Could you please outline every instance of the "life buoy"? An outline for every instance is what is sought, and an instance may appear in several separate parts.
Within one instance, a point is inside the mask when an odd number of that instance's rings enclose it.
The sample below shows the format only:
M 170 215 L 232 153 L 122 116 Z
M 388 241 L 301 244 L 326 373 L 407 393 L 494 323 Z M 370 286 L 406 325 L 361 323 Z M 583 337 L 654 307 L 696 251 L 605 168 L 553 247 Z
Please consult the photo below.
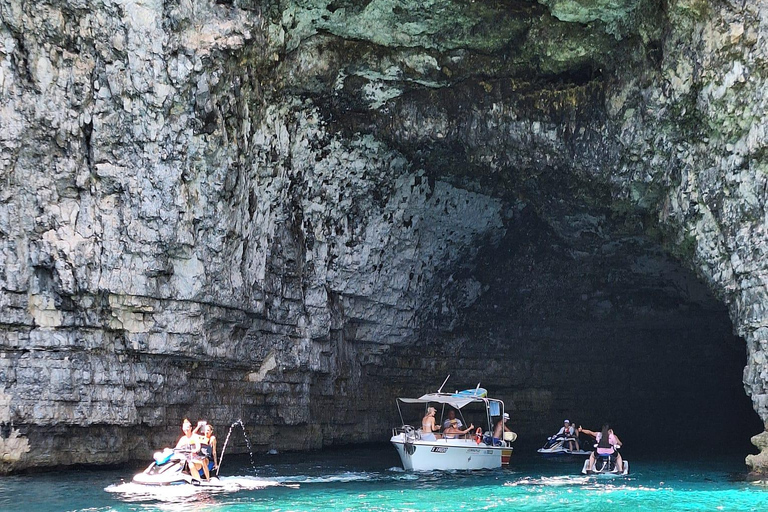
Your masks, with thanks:
M 476 430 L 475 436 L 476 438 L 476 443 L 479 444 L 482 442 L 482 428 L 480 427 L 479 426 Z

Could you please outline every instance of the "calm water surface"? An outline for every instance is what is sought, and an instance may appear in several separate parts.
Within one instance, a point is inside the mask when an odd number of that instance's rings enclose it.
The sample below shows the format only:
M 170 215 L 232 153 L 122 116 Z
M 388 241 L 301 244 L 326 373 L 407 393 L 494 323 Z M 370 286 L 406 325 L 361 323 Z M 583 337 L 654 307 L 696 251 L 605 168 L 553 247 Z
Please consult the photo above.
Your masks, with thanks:
M 402 471 L 394 449 L 384 445 L 298 454 L 258 455 L 254 468 L 247 458 L 225 460 L 222 470 L 224 489 L 213 491 L 183 486 L 150 490 L 127 482 L 140 468 L 130 465 L 117 469 L 76 471 L 0 477 L 0 508 L 3 512 L 28 511 L 71 511 L 92 512 L 125 511 L 407 511 L 466 511 L 495 510 L 546 511 L 672 510 L 679 511 L 768 511 L 768 486 L 741 481 L 744 471 L 743 456 L 645 457 L 623 454 L 630 462 L 631 474 L 624 478 L 588 478 L 579 474 L 582 462 L 579 458 L 566 461 L 543 459 L 532 453 L 515 453 L 509 469 L 468 473 L 460 472 L 411 473 Z

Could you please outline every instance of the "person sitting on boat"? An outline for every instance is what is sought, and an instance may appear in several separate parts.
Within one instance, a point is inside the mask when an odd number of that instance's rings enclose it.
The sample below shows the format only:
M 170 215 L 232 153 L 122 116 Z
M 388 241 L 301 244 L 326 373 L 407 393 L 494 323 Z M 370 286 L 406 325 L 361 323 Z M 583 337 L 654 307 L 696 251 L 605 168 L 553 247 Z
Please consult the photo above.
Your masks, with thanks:
M 497 422 L 494 429 L 493 438 L 493 446 L 499 446 L 502 444 L 502 440 L 504 436 L 504 432 L 512 432 L 506 425 L 507 420 L 508 421 L 510 417 L 508 413 L 504 413 L 502 418 Z
M 578 439 L 578 432 L 568 419 L 565 419 L 563 425 L 557 433 L 549 439 L 556 439 L 560 437 L 564 438 L 569 450 L 580 450 L 580 447 Z
M 459 420 L 454 418 L 453 420 L 450 420 L 449 426 L 443 429 L 444 438 L 452 439 L 456 439 L 474 429 L 474 425 L 472 424 L 466 429 L 462 430 L 459 426 Z
M 209 477 L 207 468 L 199 454 L 201 449 L 198 436 L 194 434 L 189 420 L 185 418 L 183 422 L 182 429 L 184 433 L 177 443 L 176 449 L 186 454 L 191 476 L 195 480 L 199 479 L 199 471 L 201 468 L 208 479 Z
M 206 423 L 204 427 L 204 433 L 199 436 L 199 440 L 201 448 L 201 452 L 204 458 L 203 461 L 208 471 L 215 470 L 218 466 L 216 444 L 216 438 L 213 434 L 213 426 Z
M 597 442 L 595 446 L 595 450 L 590 454 L 589 465 L 590 470 L 594 470 L 595 463 L 597 456 L 609 456 L 616 460 L 616 469 L 620 474 L 623 470 L 623 460 L 617 450 L 622 444 L 608 424 L 604 424 L 600 433 L 579 427 L 578 432 L 587 434 L 595 438 Z
M 428 407 L 427 414 L 423 417 L 422 421 L 421 434 L 421 439 L 426 440 L 436 440 L 434 433 L 440 430 L 440 426 L 436 424 L 435 419 L 436 409 L 433 407 Z
M 449 409 L 446 420 L 443 423 L 443 429 L 447 429 L 455 420 L 456 424 L 456 427 L 460 429 L 464 426 L 462 421 L 456 417 L 456 413 L 454 409 Z

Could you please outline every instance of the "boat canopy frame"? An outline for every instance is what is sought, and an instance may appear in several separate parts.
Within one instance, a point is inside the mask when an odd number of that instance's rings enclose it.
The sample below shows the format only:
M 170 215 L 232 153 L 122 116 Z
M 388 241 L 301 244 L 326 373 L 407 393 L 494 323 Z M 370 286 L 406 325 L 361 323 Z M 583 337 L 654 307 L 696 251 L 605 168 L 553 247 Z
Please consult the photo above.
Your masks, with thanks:
M 491 408 L 491 403 L 498 403 L 500 412 L 499 417 L 503 419 L 505 413 L 504 404 L 502 400 L 480 396 L 476 396 L 457 393 L 438 393 L 429 393 L 417 398 L 405 398 L 397 397 L 396 402 L 402 425 L 406 425 L 402 414 L 401 403 L 412 404 L 425 404 L 425 412 L 431 403 L 443 405 L 441 416 L 441 423 L 445 405 L 448 405 L 457 409 L 462 416 L 461 409 L 470 404 L 477 404 L 481 403 L 485 406 L 486 420 L 491 436 L 493 432 L 493 425 L 490 412 Z

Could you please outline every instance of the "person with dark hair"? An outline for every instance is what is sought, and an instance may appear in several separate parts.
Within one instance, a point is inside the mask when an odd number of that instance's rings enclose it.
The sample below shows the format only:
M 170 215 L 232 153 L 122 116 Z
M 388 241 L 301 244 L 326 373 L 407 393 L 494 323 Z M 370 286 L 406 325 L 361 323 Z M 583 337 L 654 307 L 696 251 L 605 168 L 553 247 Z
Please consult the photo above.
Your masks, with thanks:
M 589 464 L 590 470 L 594 471 L 595 462 L 597 456 L 609 456 L 615 459 L 616 463 L 616 469 L 620 474 L 623 470 L 623 460 L 617 450 L 622 444 L 620 440 L 615 434 L 608 424 L 604 424 L 600 432 L 593 431 L 579 427 L 578 432 L 587 434 L 595 438 L 597 442 L 595 449 L 590 455 Z
M 216 438 L 213 434 L 213 426 L 207 423 L 204 427 L 204 433 L 198 437 L 201 447 L 201 452 L 204 458 L 203 461 L 206 467 L 209 471 L 218 468 L 217 451 L 217 443 Z M 209 474 L 206 478 L 210 478 Z
M 447 413 L 447 417 L 443 423 L 443 429 L 447 429 L 455 420 L 457 428 L 462 429 L 464 425 L 460 419 L 456 418 L 456 414 L 455 410 L 451 408 Z

